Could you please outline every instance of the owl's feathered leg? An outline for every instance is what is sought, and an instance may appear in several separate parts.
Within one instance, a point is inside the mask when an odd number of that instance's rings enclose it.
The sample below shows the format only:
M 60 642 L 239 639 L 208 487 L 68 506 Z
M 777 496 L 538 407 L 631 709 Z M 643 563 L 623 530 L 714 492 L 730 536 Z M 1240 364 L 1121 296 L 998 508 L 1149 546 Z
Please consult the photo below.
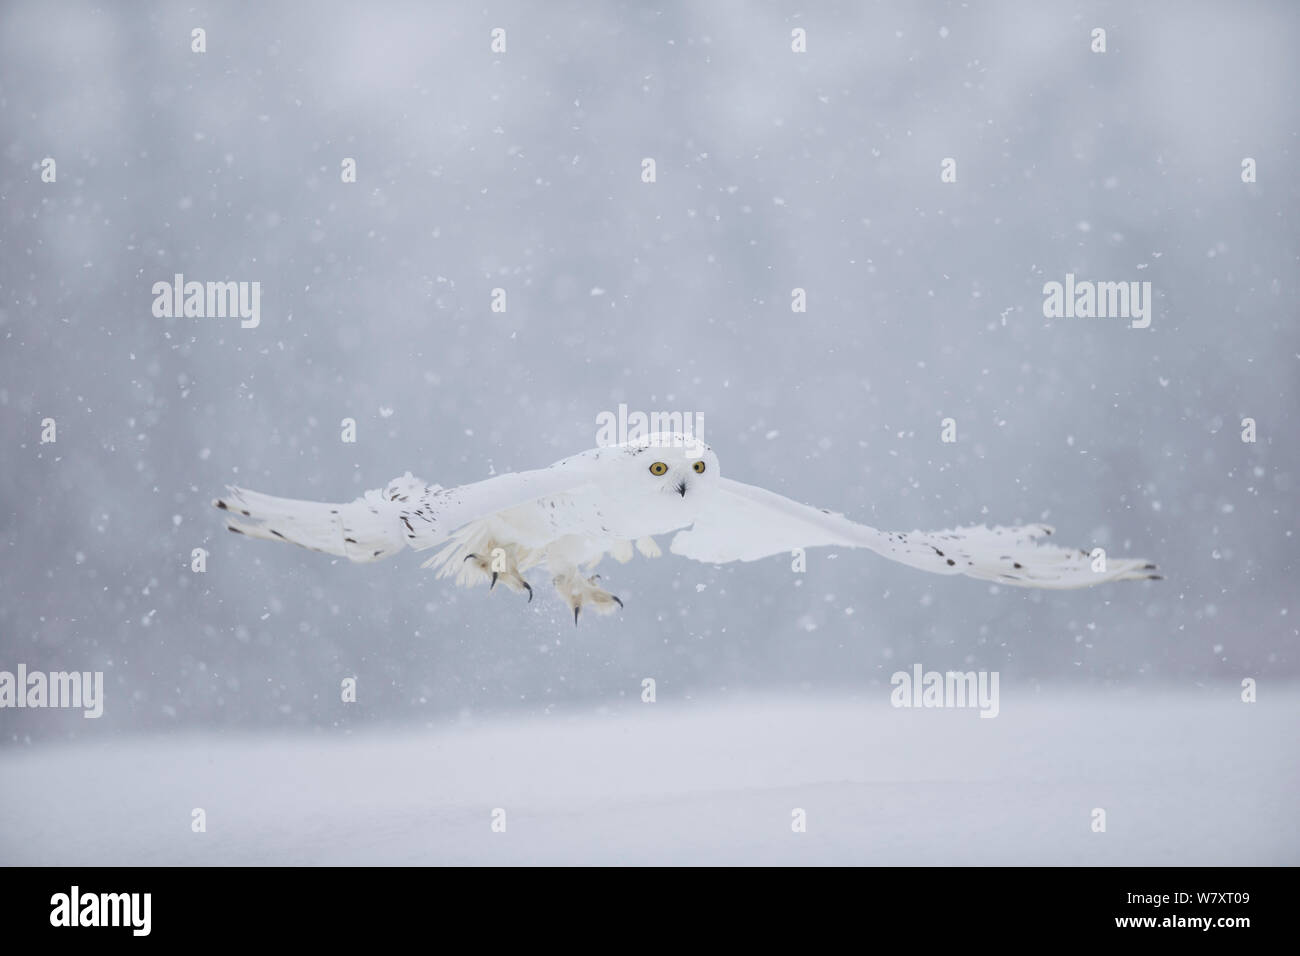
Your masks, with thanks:
M 586 578 L 575 570 L 569 573 L 555 575 L 554 582 L 557 591 L 573 611 L 575 627 L 577 625 L 580 612 L 585 606 L 600 614 L 612 613 L 615 606 L 624 607 L 621 599 L 599 587 L 596 582 L 601 578 L 598 574 Z
M 583 609 L 589 608 L 600 614 L 612 613 L 616 607 L 623 607 L 622 600 L 597 585 L 601 576 L 591 573 L 605 554 L 610 553 L 609 542 L 604 540 L 593 541 L 581 536 L 566 536 L 551 543 L 545 550 L 546 566 L 553 576 L 553 582 L 557 592 L 573 612 L 575 627 Z
M 488 541 L 481 552 L 471 552 L 464 557 L 462 564 L 476 569 L 490 579 L 489 590 L 494 589 L 499 580 L 517 593 L 527 592 L 530 603 L 533 596 L 533 589 L 526 579 L 520 574 L 514 548 L 505 547 L 493 541 Z

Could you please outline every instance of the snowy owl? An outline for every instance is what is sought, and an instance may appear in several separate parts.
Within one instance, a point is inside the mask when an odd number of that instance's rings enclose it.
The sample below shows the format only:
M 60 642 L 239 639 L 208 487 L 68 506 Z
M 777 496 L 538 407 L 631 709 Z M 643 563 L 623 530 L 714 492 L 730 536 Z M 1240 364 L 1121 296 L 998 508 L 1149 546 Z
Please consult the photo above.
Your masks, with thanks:
M 229 514 L 228 530 L 257 538 L 285 541 L 356 562 L 373 562 L 409 547 L 417 551 L 442 547 L 423 564 L 465 586 L 502 583 L 532 600 L 533 591 L 523 572 L 544 566 L 576 620 L 584 607 L 606 614 L 622 601 L 599 586 L 594 567 L 607 554 L 624 564 L 638 551 L 647 558 L 662 554 L 654 536 L 672 533 L 671 553 L 710 564 L 752 560 L 815 546 L 861 547 L 920 570 L 1035 588 L 1073 589 L 1108 581 L 1157 578 L 1154 564 L 1135 559 L 1093 559 L 1088 551 L 1041 544 L 1034 539 L 1053 533 L 1049 526 L 969 527 L 933 532 L 884 532 L 722 475 L 713 449 L 688 435 L 658 432 L 626 443 L 588 450 L 541 469 L 501 475 L 458 487 L 442 488 L 406 475 L 345 505 L 281 498 L 233 487 L 213 505 Z

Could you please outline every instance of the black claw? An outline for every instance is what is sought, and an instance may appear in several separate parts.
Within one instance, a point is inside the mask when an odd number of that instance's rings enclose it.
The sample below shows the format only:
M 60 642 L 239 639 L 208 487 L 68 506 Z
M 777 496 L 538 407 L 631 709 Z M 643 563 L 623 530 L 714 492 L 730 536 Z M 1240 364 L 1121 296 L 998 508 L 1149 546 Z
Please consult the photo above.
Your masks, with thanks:
M 574 607 L 574 617 L 575 627 L 577 626 L 578 622 L 580 607 Z
M 495 585 L 497 582 L 499 573 L 494 571 L 492 574 L 492 580 L 490 586 L 490 590 L 494 589 Z
M 524 581 L 523 586 L 527 589 L 528 593 L 528 599 L 527 603 L 531 603 L 533 596 L 533 590 L 528 582 Z
M 471 553 L 466 555 L 466 557 L 462 560 L 467 561 L 473 558 L 477 558 L 476 554 Z
M 623 603 L 620 598 L 614 595 L 610 595 L 613 601 L 617 603 L 621 609 L 624 607 Z

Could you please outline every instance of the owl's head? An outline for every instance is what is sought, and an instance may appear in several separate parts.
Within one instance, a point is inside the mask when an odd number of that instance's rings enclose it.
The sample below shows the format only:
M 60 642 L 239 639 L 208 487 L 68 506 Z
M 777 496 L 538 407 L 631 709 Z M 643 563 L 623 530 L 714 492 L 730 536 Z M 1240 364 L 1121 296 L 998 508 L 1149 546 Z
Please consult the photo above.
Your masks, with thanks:
M 660 492 L 685 499 L 695 496 L 712 487 L 720 475 L 717 457 L 710 446 L 689 435 L 671 432 L 658 432 L 626 443 L 620 447 L 625 456 L 623 466 L 632 472 L 638 488 L 651 492 Z

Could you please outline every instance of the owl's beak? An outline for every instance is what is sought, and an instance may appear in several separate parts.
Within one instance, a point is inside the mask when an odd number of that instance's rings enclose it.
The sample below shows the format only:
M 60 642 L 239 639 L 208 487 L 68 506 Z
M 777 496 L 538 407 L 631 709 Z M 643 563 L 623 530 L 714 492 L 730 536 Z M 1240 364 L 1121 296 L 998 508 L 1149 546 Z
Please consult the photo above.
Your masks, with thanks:
M 677 484 L 676 489 L 680 496 L 684 498 L 687 488 L 686 482 L 682 480 Z

